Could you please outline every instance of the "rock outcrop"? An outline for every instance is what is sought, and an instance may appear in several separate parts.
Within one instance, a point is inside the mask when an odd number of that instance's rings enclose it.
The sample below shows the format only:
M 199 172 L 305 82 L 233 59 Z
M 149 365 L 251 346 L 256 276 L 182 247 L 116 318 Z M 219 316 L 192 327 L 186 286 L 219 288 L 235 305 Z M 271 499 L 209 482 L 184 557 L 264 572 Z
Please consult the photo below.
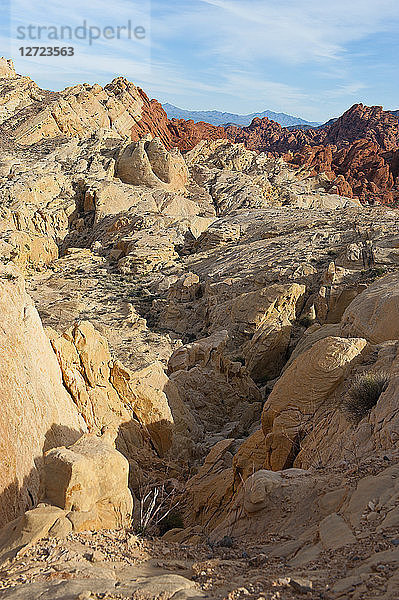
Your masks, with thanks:
M 173 353 L 168 364 L 168 370 L 171 381 L 176 387 L 185 406 L 189 407 L 191 413 L 194 417 L 195 427 L 191 427 L 191 434 L 194 442 L 198 444 L 204 441 L 204 435 L 205 431 L 214 433 L 211 439 L 213 443 L 232 434 L 238 435 L 247 430 L 259 414 L 261 406 L 261 396 L 259 391 L 245 368 L 238 361 L 232 362 L 225 354 L 225 347 L 228 340 L 228 333 L 223 330 L 213 334 L 207 338 L 201 339 L 180 348 Z
M 0 77 L 3 78 L 11 78 L 16 76 L 16 74 L 13 62 L 11 59 L 6 59 L 2 56 L 0 59 Z
M 184 188 L 188 180 L 188 171 L 183 158 L 177 150 L 168 152 L 162 144 L 159 138 L 151 139 L 144 138 L 137 142 L 130 144 L 124 148 L 119 157 L 116 164 L 116 175 L 125 183 L 165 189 L 170 191 Z
M 255 120 L 249 128 L 221 128 L 167 119 L 162 107 L 122 77 L 103 87 L 84 84 L 58 92 L 42 91 L 31 79 L 16 74 L 10 61 L 0 60 L 0 216 L 0 389 L 2 412 L 0 419 L 0 524 L 0 597 L 11 598 L 97 597 L 168 598 L 214 597 L 235 598 L 291 597 L 295 593 L 342 598 L 397 597 L 398 435 L 399 338 L 397 300 L 399 253 L 397 211 L 362 203 L 395 200 L 399 173 L 397 117 L 380 109 L 356 105 L 338 120 L 318 129 L 286 130 L 267 120 Z
M 50 92 L 39 88 L 30 78 L 16 74 L 11 61 L 1 58 L 0 71 L 0 87 L 4 100 L 0 112 L 0 141 L 7 145 L 12 141 L 24 145 L 30 145 L 44 139 L 51 139 L 60 136 L 86 137 L 89 132 L 93 132 L 101 128 L 110 128 L 117 137 L 128 137 L 135 142 L 147 134 L 159 137 L 168 149 L 178 146 L 183 150 L 190 149 L 202 139 L 216 139 L 226 136 L 222 127 L 216 127 L 207 123 L 197 124 L 180 120 L 169 121 L 163 107 L 155 100 L 150 100 L 142 89 L 122 77 L 117 77 L 103 88 L 99 85 L 81 84 L 69 87 L 60 92 Z
M 129 463 L 113 446 L 114 440 L 108 439 L 106 434 L 99 438 L 92 434 L 86 434 L 71 446 L 54 448 L 46 452 L 44 461 L 45 473 L 45 498 L 51 504 L 63 509 L 68 513 L 66 517 L 72 524 L 72 528 L 76 531 L 91 529 L 112 529 L 129 525 L 133 512 L 133 501 L 128 486 Z
M 345 311 L 342 320 L 342 332 L 348 336 L 356 336 L 363 337 L 372 343 L 377 344 L 389 340 L 395 340 L 399 338 L 398 319 L 398 309 L 399 278 L 397 273 L 384 276 L 376 281 L 354 299 Z
M 2 525 L 38 503 L 43 491 L 43 452 L 53 447 L 74 442 L 87 428 L 72 400 L 63 385 L 61 370 L 42 325 L 36 309 L 26 293 L 22 276 L 18 272 L 2 266 L 0 276 L 0 313 L 2 317 L 2 325 L 0 333 L 0 359 L 1 365 L 0 384 L 2 407 L 0 421 L 0 453 L 2 466 L 0 480 L 0 521 Z
M 137 460 L 142 452 L 142 456 L 150 453 L 149 441 L 159 456 L 165 456 L 174 446 L 174 451 L 183 457 L 192 452 L 190 429 L 193 425 L 190 413 L 182 403 L 177 390 L 166 374 L 161 363 L 156 362 L 138 371 L 130 371 L 120 362 L 112 359 L 107 340 L 93 326 L 90 322 L 84 321 L 76 324 L 58 337 L 53 331 L 49 331 L 51 342 L 60 364 L 64 383 L 85 421 L 90 432 L 99 433 L 105 429 L 121 429 L 122 438 L 120 442 L 123 446 L 125 455 L 132 460 Z
M 289 130 L 266 118 L 255 118 L 250 126 L 241 128 L 231 126 L 226 129 L 229 138 L 237 142 L 244 143 L 248 149 L 284 154 L 289 161 L 298 166 L 310 168 L 313 174 L 325 173 L 331 182 L 331 190 L 344 196 L 357 197 L 363 201 L 389 203 L 398 197 L 397 174 L 397 152 L 399 137 L 397 118 L 388 111 L 384 111 L 378 106 L 368 107 L 361 104 L 355 104 L 338 119 L 319 128 L 306 130 Z
M 276 471 L 293 465 L 300 448 L 301 441 L 312 429 L 315 425 L 313 421 L 317 409 L 326 402 L 334 390 L 343 380 L 347 370 L 366 345 L 366 340 L 359 338 L 346 339 L 342 338 L 327 337 L 314 344 L 309 350 L 298 357 L 287 369 L 274 387 L 264 407 L 262 415 L 262 426 L 265 437 L 267 456 L 265 463 L 266 467 Z

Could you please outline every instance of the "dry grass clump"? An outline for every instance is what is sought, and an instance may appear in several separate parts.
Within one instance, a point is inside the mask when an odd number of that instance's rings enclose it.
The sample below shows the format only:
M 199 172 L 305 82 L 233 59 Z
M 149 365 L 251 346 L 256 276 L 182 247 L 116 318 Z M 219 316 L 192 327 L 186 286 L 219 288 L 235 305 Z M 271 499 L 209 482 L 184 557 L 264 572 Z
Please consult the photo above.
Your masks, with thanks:
M 356 375 L 353 383 L 349 391 L 344 407 L 350 419 L 355 422 L 358 422 L 365 417 L 376 404 L 381 394 L 386 390 L 390 378 L 388 372 L 381 370 L 376 371 L 371 371 Z
M 159 532 L 162 534 L 171 528 L 182 526 L 182 520 L 176 509 L 179 503 L 177 499 L 177 491 L 174 486 L 168 491 L 165 482 L 158 485 L 148 485 L 140 489 L 140 503 L 139 508 L 138 523 L 136 528 L 137 532 L 142 534 Z

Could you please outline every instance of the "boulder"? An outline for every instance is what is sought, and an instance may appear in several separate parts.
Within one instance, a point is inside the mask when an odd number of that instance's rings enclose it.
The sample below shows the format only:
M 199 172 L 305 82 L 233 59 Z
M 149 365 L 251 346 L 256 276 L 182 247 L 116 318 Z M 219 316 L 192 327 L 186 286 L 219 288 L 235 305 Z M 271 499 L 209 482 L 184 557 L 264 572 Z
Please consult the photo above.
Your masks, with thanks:
M 352 336 L 363 337 L 372 343 L 376 344 L 387 340 L 394 340 L 399 339 L 399 274 L 395 272 L 378 279 L 352 301 L 345 311 L 342 318 L 342 334 L 346 336 Z
M 49 534 L 49 532 L 56 522 L 65 517 L 66 513 L 59 507 L 40 504 L 39 506 L 26 512 L 25 514 L 10 522 L 0 530 L 0 563 L 9 559 L 22 555 L 38 541 Z
M 317 507 L 317 498 L 323 483 L 315 478 L 313 474 L 309 471 L 298 469 L 288 469 L 278 472 L 262 469 L 250 475 L 242 486 L 232 489 L 235 493 L 223 508 L 220 504 L 217 512 L 212 506 L 213 519 L 208 526 L 211 541 L 221 540 L 225 534 L 233 537 L 252 536 L 255 530 L 258 536 L 263 533 L 292 536 L 294 540 L 287 542 L 289 546 L 283 556 L 291 555 L 307 542 L 313 541 L 314 535 L 309 527 L 318 522 L 320 518 Z M 219 483 L 229 476 L 229 468 L 218 474 Z M 275 546 L 265 548 L 267 553 L 278 550 Z
M 111 440 L 105 434 L 101 438 L 91 434 L 86 434 L 69 447 L 60 447 L 47 451 L 45 455 L 45 497 L 53 505 L 71 512 L 69 516 L 75 530 L 96 529 L 106 528 L 111 529 L 119 527 L 128 526 L 133 512 L 133 500 L 128 487 L 129 463 L 115 448 Z
M 299 355 L 291 364 L 276 383 L 264 407 L 262 415 L 262 427 L 266 438 L 267 458 L 265 462 L 265 467 L 277 470 L 291 466 L 300 449 L 301 440 L 315 425 L 312 421 L 317 409 L 324 403 L 335 389 L 343 380 L 352 363 L 365 347 L 367 342 L 361 338 L 353 338 L 347 339 L 336 337 L 328 337 L 318 341 L 308 350 Z
M 322 520 L 319 525 L 319 532 L 321 543 L 326 550 L 336 550 L 344 546 L 356 543 L 356 539 L 351 530 L 342 517 L 333 512 Z
M 305 291 L 305 286 L 294 283 L 283 285 L 272 285 L 256 291 L 246 293 L 212 306 L 209 311 L 209 319 L 211 323 L 211 330 L 226 329 L 236 348 L 241 345 L 250 372 L 258 379 L 265 377 L 273 378 L 277 375 L 283 364 L 288 345 L 291 328 L 291 319 L 295 319 L 297 305 Z
M 159 188 L 172 191 L 184 188 L 188 180 L 188 171 L 184 160 L 179 151 L 175 150 L 168 152 L 162 144 L 159 138 L 151 139 L 147 137 L 123 147 L 116 164 L 116 174 L 123 182 L 128 184 Z

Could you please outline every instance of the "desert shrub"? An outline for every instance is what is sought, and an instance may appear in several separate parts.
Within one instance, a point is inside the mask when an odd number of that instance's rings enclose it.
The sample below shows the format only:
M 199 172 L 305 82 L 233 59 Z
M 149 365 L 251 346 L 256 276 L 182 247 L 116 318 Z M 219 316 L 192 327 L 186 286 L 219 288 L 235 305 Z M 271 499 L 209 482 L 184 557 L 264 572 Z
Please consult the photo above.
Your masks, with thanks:
M 17 276 L 11 273 L 5 273 L 1 275 L 2 278 L 10 281 L 14 281 L 17 280 Z
M 386 274 L 388 270 L 386 267 L 374 267 L 368 271 L 368 277 L 372 279 L 373 280 Z
M 348 393 L 347 399 L 344 405 L 346 411 L 351 420 L 358 422 L 367 415 L 370 410 L 376 405 L 380 396 L 387 388 L 389 381 L 389 374 L 384 371 L 380 370 L 378 371 L 371 371 L 357 375 Z
M 177 495 L 176 489 L 173 487 L 168 491 L 165 483 L 157 485 L 146 485 L 140 489 L 139 520 L 136 529 L 137 533 L 145 534 L 152 533 L 159 531 L 163 522 L 174 513 L 176 515 L 178 514 L 175 509 L 179 503 L 176 499 Z M 166 527 L 165 531 L 174 527 Z M 178 525 L 174 525 L 176 528 Z

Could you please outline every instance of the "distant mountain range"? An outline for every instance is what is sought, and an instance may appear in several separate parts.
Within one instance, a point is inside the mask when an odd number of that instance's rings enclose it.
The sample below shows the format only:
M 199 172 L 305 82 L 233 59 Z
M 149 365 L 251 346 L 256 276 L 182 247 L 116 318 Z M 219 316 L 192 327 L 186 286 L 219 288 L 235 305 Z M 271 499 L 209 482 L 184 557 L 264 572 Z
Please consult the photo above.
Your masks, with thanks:
M 251 124 L 252 120 L 256 117 L 262 118 L 266 117 L 278 123 L 284 127 L 291 127 L 297 125 L 301 125 L 309 127 L 316 127 L 321 124 L 317 122 L 310 122 L 300 118 L 283 113 L 277 113 L 269 110 L 243 115 L 213 110 L 211 111 L 193 111 L 182 109 L 166 102 L 163 107 L 170 119 L 175 118 L 187 120 L 192 120 L 195 122 L 203 121 L 215 125 L 222 125 L 231 124 L 243 126 L 247 126 Z

